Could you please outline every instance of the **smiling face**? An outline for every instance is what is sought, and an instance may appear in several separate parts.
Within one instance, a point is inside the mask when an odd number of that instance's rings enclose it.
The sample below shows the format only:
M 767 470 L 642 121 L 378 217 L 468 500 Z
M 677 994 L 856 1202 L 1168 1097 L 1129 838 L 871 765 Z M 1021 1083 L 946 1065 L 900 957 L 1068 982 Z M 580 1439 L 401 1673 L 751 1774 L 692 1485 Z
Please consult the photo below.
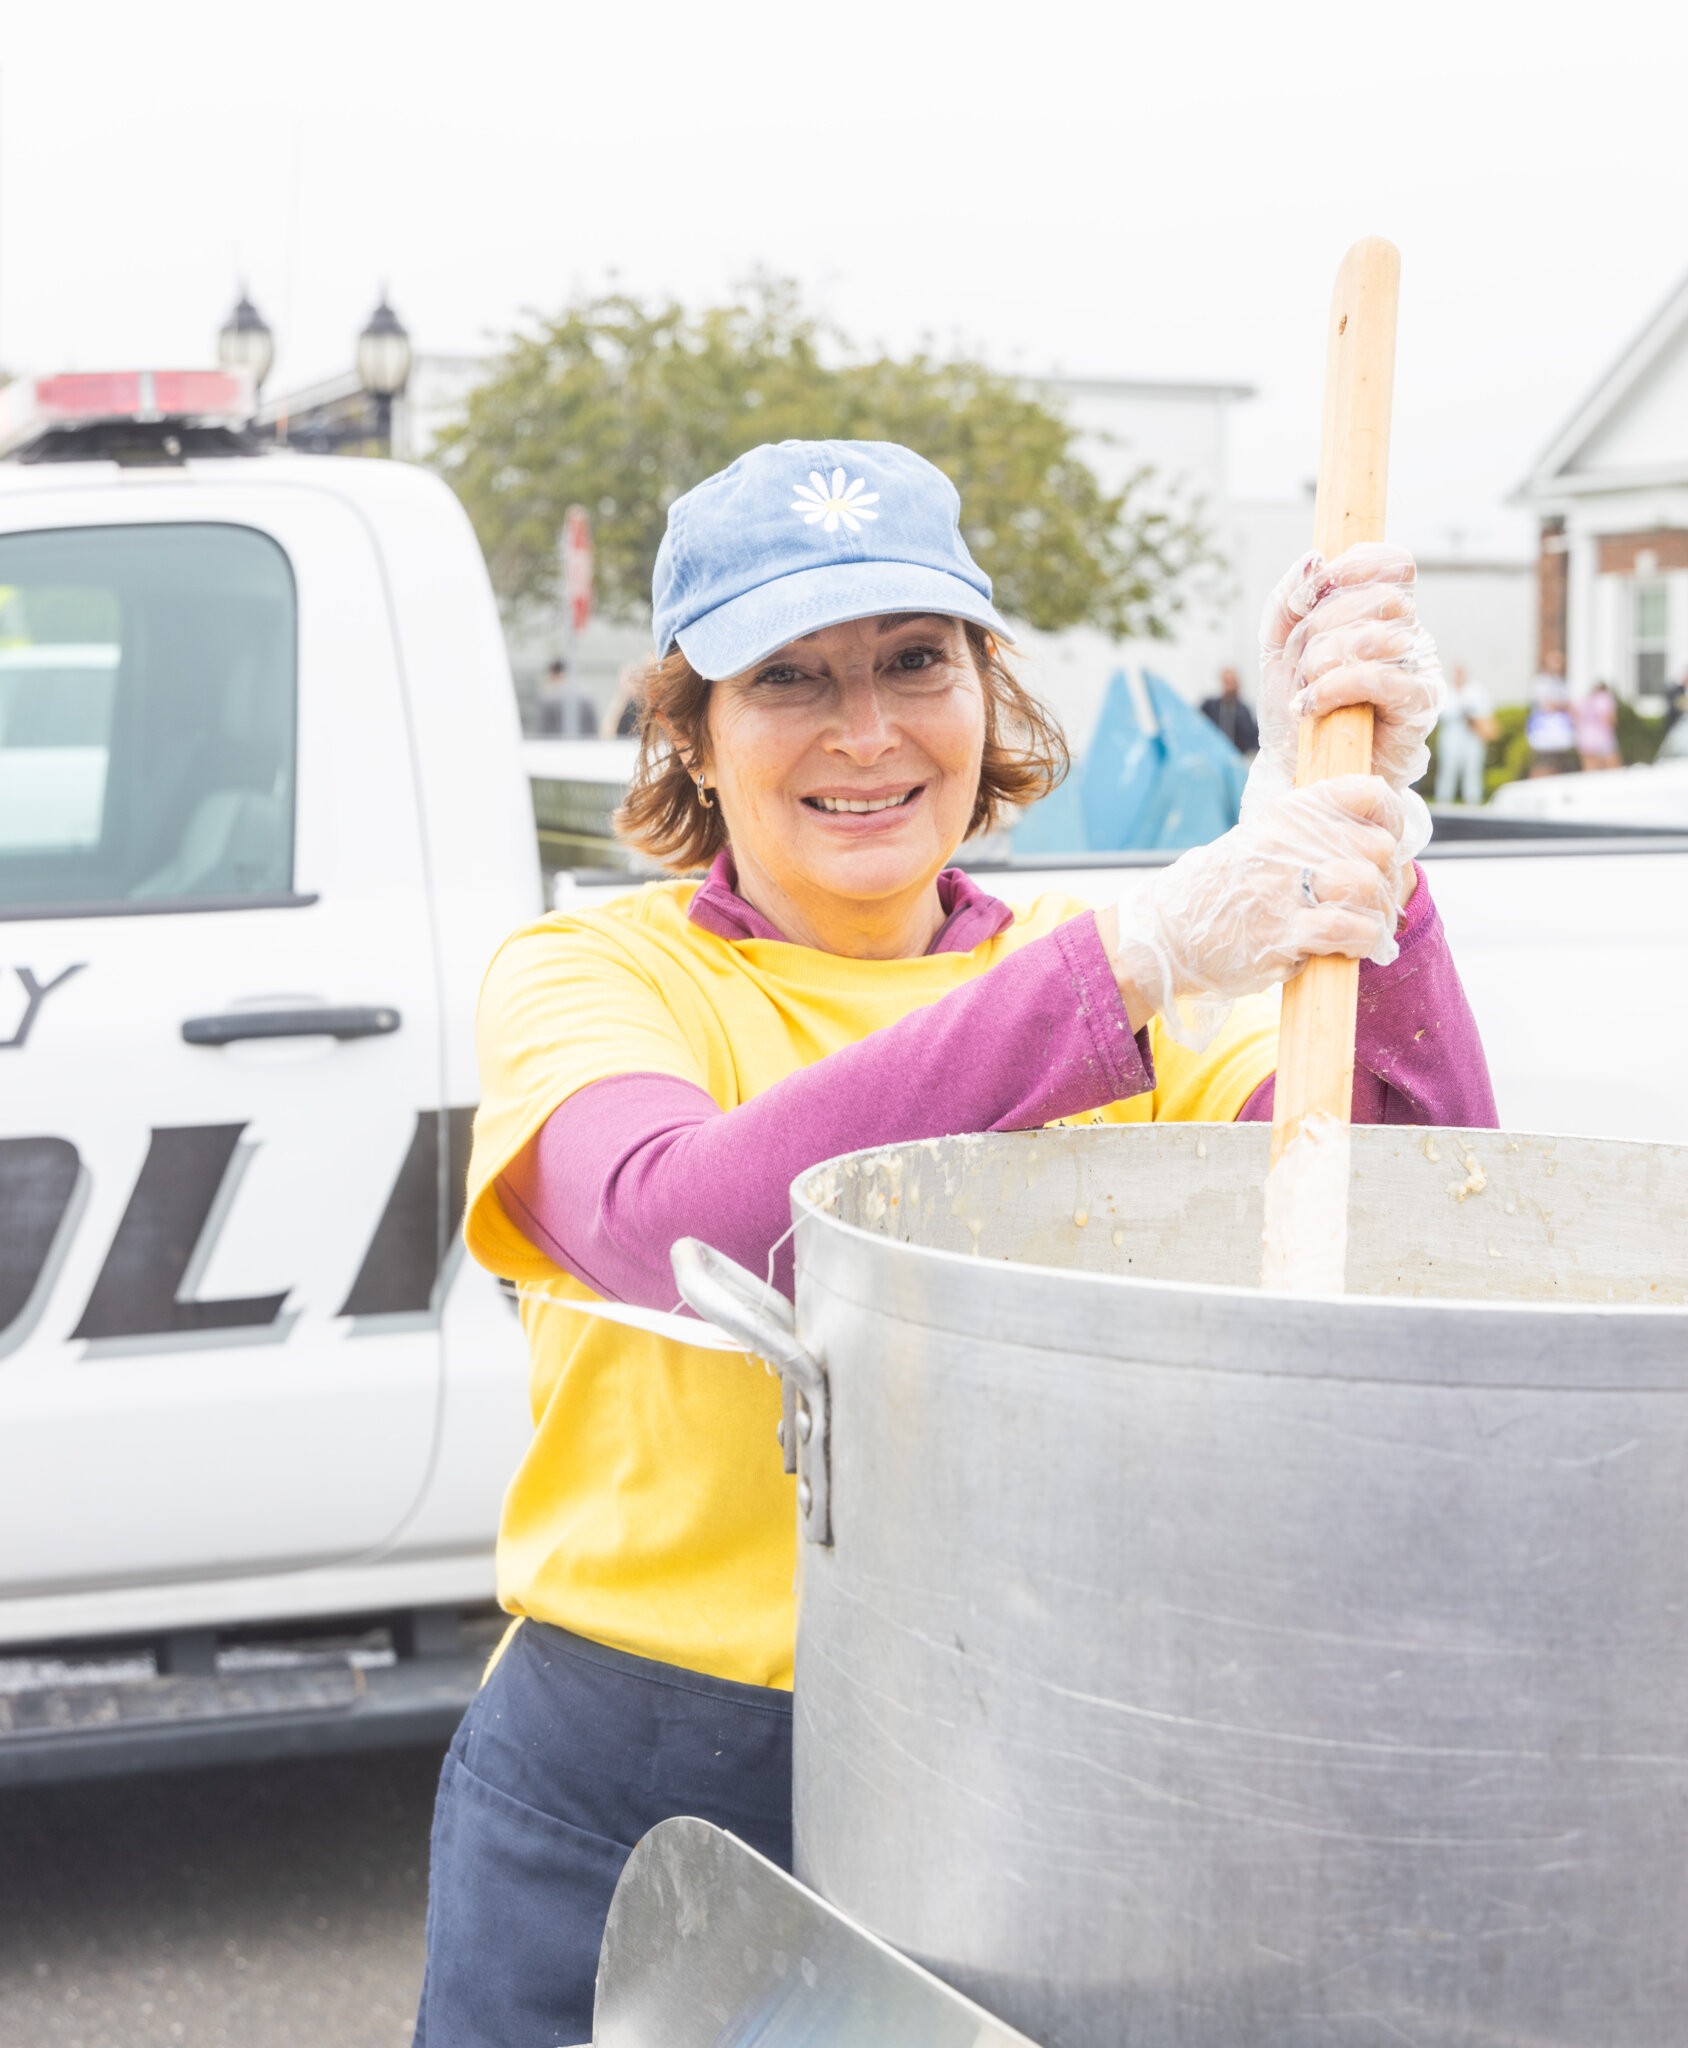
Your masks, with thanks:
M 961 622 L 944 617 L 890 615 L 830 627 L 792 643 L 744 672 L 711 686 L 704 774 L 716 792 L 745 896 L 793 940 L 863 957 L 891 957 L 923 951 L 943 919 L 935 879 L 966 833 L 978 793 L 986 726 L 985 694 Z

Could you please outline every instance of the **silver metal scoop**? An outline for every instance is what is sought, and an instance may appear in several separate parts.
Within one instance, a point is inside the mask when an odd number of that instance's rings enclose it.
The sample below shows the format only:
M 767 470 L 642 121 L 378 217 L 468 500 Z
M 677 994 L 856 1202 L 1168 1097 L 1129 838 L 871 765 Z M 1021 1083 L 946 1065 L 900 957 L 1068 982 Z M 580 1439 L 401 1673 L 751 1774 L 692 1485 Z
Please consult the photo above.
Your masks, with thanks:
M 677 1818 L 661 1823 L 642 1839 L 626 1866 L 612 1900 L 597 1976 L 593 2048 L 1036 2048 L 1034 2044 L 867 1932 L 733 1836 L 697 1818 Z

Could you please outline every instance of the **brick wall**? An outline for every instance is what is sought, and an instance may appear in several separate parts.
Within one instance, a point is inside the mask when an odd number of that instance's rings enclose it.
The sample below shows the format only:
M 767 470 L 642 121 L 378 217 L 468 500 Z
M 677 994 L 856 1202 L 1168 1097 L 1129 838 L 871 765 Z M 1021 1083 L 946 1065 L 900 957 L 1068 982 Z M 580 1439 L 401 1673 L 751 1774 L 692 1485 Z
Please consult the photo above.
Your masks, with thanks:
M 1688 570 L 1688 529 L 1658 529 L 1654 531 L 1603 537 L 1598 542 L 1598 571 L 1602 574 L 1632 575 L 1636 573 L 1636 556 L 1648 551 L 1655 556 L 1657 571 Z
M 1538 669 L 1543 668 L 1551 655 L 1557 654 L 1563 662 L 1566 653 L 1567 585 L 1567 557 L 1563 518 L 1547 518 L 1542 523 L 1538 564 Z

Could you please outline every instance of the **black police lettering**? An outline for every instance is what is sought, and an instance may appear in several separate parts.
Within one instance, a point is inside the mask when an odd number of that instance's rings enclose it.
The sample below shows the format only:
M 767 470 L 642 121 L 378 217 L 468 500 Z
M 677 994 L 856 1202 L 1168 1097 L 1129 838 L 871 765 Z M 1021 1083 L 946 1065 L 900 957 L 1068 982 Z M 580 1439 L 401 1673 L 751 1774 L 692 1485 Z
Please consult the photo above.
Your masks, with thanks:
M 19 1137 L 0 1140 L 0 1354 L 22 1333 L 13 1330 L 47 1273 L 47 1264 L 74 1196 L 81 1171 L 77 1149 L 65 1139 L 52 1137 Z
M 105 1340 L 262 1327 L 275 1322 L 288 1293 L 206 1302 L 178 1298 L 224 1188 L 225 1180 L 245 1124 L 154 1129 L 136 1185 L 73 1338 Z
M 227 1330 L 269 1331 L 284 1341 L 294 1318 L 280 1318 L 289 1293 L 211 1301 L 182 1300 L 215 1247 L 238 1181 L 237 1153 L 245 1124 L 153 1129 L 140 1174 L 73 1337 L 103 1343 L 179 1336 L 185 1341 Z M 459 1253 L 473 1108 L 420 1111 L 407 1150 L 348 1295 L 336 1314 L 370 1326 L 387 1317 L 427 1315 L 438 1310 Z M 74 1145 L 59 1136 L 0 1138 L 0 1358 L 26 1339 L 45 1303 L 82 1211 L 87 1174 Z
M 0 1039 L 0 1050 L 21 1049 L 25 1046 L 38 1016 L 45 997 L 78 973 L 88 963 L 74 963 L 46 982 L 42 982 L 30 968 L 19 966 L 13 970 L 22 986 L 25 998 L 25 1009 L 10 1038 Z
M 352 1288 L 337 1313 L 342 1316 L 361 1317 L 425 1313 L 435 1306 L 457 1240 L 465 1203 L 467 1165 L 473 1117 L 470 1107 L 419 1113 L 411 1143 Z M 442 1163 L 442 1129 L 445 1137 L 445 1158 Z

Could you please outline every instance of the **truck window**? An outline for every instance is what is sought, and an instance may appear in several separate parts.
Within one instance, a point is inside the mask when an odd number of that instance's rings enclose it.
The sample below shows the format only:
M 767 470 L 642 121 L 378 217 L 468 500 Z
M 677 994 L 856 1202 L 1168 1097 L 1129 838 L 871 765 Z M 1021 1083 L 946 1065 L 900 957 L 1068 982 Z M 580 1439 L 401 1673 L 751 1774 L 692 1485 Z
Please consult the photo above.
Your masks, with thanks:
M 0 535 L 0 915 L 55 908 L 69 914 L 286 895 L 292 888 L 295 761 L 296 593 L 288 560 L 276 542 L 250 529 L 216 523 L 78 528 Z

